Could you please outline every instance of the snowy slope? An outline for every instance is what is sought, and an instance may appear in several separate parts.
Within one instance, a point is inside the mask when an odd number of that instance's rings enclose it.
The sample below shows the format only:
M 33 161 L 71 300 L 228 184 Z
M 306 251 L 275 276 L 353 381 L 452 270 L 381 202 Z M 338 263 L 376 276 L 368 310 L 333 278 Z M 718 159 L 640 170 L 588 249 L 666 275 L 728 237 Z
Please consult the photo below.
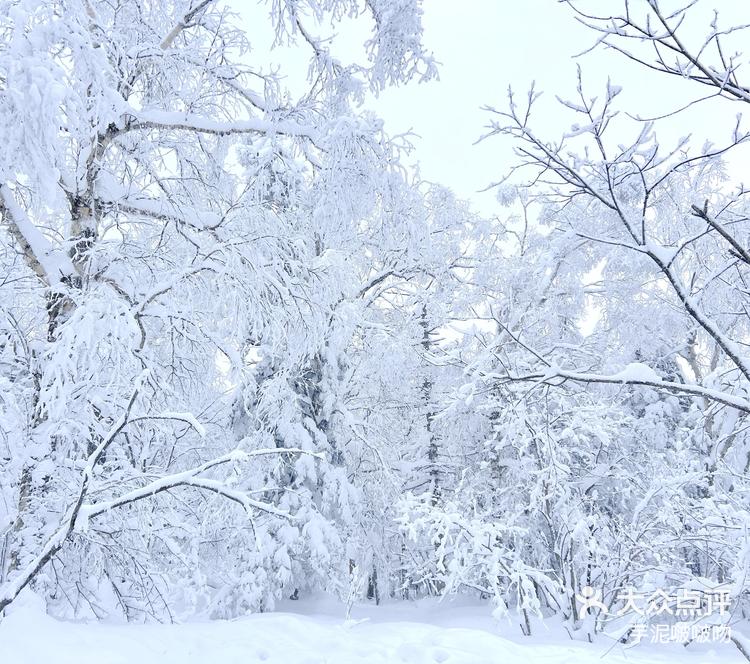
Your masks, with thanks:
M 497 624 L 488 616 L 486 607 L 462 605 L 458 603 L 403 603 L 379 608 L 364 606 L 354 608 L 352 621 L 345 625 L 342 606 L 326 602 L 285 603 L 283 609 L 296 608 L 297 613 L 283 612 L 255 615 L 238 620 L 169 625 L 129 625 L 62 623 L 43 614 L 37 606 L 27 603 L 11 612 L 0 624 L 0 663 L 7 664 L 248 664 L 263 662 L 279 664 L 370 664 L 393 663 L 424 664 L 440 663 L 455 664 L 559 664 L 660 664 L 669 662 L 695 664 L 743 662 L 738 652 L 728 645 L 703 646 L 703 650 L 687 651 L 680 646 L 644 646 L 624 651 L 603 641 L 593 645 L 571 641 L 562 634 L 542 630 L 532 639 L 511 635 L 509 625 Z M 509 632 L 501 637 L 497 631 Z

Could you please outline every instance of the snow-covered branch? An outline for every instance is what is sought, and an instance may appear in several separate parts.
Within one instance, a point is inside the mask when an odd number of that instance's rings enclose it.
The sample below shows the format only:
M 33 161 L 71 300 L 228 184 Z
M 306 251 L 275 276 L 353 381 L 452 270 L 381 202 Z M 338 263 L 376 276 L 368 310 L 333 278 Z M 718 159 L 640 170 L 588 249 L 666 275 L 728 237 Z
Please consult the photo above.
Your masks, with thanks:
M 68 257 L 63 250 L 55 248 L 28 216 L 16 199 L 15 195 L 7 184 L 1 184 L 0 189 L 0 212 L 8 225 L 11 235 L 17 242 L 28 266 L 49 286 L 53 286 L 75 274 L 75 270 Z
M 592 383 L 646 386 L 673 393 L 700 397 L 735 408 L 746 413 L 750 413 L 750 400 L 720 390 L 708 388 L 702 386 L 663 380 L 650 368 L 642 364 L 634 363 L 615 374 L 603 374 L 579 372 L 565 370 L 552 366 L 545 371 L 516 376 L 497 376 L 501 381 L 520 382 L 534 382 L 542 384 L 559 385 L 568 380 L 581 383 Z
M 210 491 L 238 503 L 250 514 L 254 510 L 263 512 L 286 519 L 294 519 L 293 515 L 276 508 L 271 504 L 252 499 L 247 493 L 234 489 L 225 483 L 214 479 L 200 477 L 203 473 L 223 465 L 244 462 L 255 457 L 289 455 L 305 455 L 322 460 L 322 455 L 299 449 L 274 448 L 248 451 L 236 450 L 206 462 L 194 468 L 162 477 L 110 500 L 81 505 L 75 524 L 75 530 L 84 531 L 88 529 L 88 521 L 109 511 L 148 498 L 177 487 L 192 487 Z
M 265 135 L 279 135 L 300 138 L 306 138 L 317 144 L 321 141 L 320 132 L 311 126 L 287 120 L 278 120 L 252 119 L 223 122 L 209 118 L 186 113 L 151 110 L 140 111 L 132 110 L 128 113 L 134 117 L 129 127 L 134 130 L 143 129 L 152 129 L 166 131 L 186 131 L 221 136 L 226 136 L 250 134 Z

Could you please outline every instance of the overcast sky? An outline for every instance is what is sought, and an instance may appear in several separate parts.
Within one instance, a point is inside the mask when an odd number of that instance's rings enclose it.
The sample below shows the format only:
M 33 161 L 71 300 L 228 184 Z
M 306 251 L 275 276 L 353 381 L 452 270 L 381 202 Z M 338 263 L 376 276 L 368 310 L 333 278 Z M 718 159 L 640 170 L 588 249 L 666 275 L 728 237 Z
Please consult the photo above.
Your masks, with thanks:
M 595 35 L 577 22 L 570 8 L 554 0 L 424 0 L 424 41 L 440 63 L 440 80 L 424 84 L 414 83 L 384 92 L 379 99 L 366 102 L 384 119 L 390 134 L 412 130 L 419 135 L 413 160 L 419 160 L 422 178 L 446 184 L 462 197 L 471 198 L 477 208 L 489 214 L 497 208 L 492 194 L 481 194 L 477 191 L 501 177 L 513 162 L 512 145 L 509 140 L 494 138 L 475 146 L 490 116 L 482 107 L 489 104 L 504 109 L 508 85 L 512 85 L 517 94 L 524 95 L 532 81 L 545 93 L 536 112 L 535 128 L 553 138 L 569 126 L 572 117 L 559 109 L 554 96 L 571 98 L 575 95 L 577 64 L 582 66 L 585 82 L 592 95 L 600 94 L 608 77 L 623 88 L 620 107 L 645 116 L 662 114 L 705 92 L 697 86 L 649 72 L 628 62 L 616 54 L 599 49 L 576 60 L 575 56 L 594 43 Z M 692 133 L 700 144 L 707 138 L 718 141 L 727 136 L 741 107 L 723 102 L 701 106 L 659 127 L 660 140 L 665 144 Z M 707 14 L 698 14 L 719 7 L 727 23 L 738 19 L 746 0 L 703 0 L 695 14 L 696 35 L 705 33 Z M 306 51 L 273 51 L 270 60 L 280 63 L 292 87 L 304 81 Z M 232 0 L 245 17 L 252 40 L 268 10 L 246 0 Z M 361 30 L 350 25 L 339 26 L 338 48 L 354 52 L 370 26 L 362 22 Z M 616 8 L 620 2 L 599 0 L 592 5 Z

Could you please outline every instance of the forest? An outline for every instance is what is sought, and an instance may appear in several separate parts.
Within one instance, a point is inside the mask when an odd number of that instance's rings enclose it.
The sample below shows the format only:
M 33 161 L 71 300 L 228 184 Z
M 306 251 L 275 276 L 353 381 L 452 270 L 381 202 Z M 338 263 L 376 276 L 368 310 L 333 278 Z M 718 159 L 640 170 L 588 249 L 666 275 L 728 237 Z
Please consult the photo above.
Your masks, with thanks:
M 531 84 L 524 91 L 488 84 L 484 126 L 476 126 L 476 139 L 513 150 L 513 167 L 476 183 L 495 192 L 495 213 L 481 212 L 442 183 L 425 181 L 409 161 L 417 136 L 390 133 L 368 102 L 393 86 L 440 85 L 440 45 L 425 46 L 422 21 L 430 3 L 417 0 L 265 0 L 259 3 L 275 50 L 293 46 L 303 55 L 304 94 L 288 89 L 286 72 L 267 63 L 237 0 L 0 0 L 0 650 L 15 603 L 35 601 L 56 621 L 150 623 L 231 620 L 326 594 L 346 609 L 460 597 L 475 600 L 532 642 L 552 622 L 574 641 L 631 644 L 657 624 L 692 626 L 678 641 L 686 654 L 720 628 L 728 657 L 750 661 L 750 205 L 744 185 L 750 129 L 741 116 L 750 100 L 746 24 L 728 21 L 705 2 L 564 0 L 565 11 L 590 37 L 579 50 L 610 55 L 683 91 L 689 100 L 652 119 L 627 103 L 614 78 L 604 86 L 587 85 L 585 60 L 578 61 L 578 86 L 555 100 Z M 541 104 L 552 104 L 570 128 L 560 135 L 535 119 Z M 690 120 L 694 106 L 716 109 L 711 141 Z M 333 36 L 365 35 L 355 52 Z

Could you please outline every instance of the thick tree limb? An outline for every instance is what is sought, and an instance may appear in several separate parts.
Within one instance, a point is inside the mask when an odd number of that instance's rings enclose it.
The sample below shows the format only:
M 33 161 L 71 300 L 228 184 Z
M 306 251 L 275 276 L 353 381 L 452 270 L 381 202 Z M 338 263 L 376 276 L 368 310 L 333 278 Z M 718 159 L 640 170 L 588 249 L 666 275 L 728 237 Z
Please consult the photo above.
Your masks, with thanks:
M 190 26 L 197 15 L 211 4 L 215 0 L 203 0 L 186 13 L 183 17 L 173 28 L 163 40 L 160 45 L 161 50 L 166 50 L 171 47 L 176 38 L 188 27 Z
M 8 224 L 11 236 L 15 239 L 29 268 L 48 286 L 53 286 L 75 274 L 75 269 L 71 261 L 63 251 L 56 249 L 29 218 L 23 208 L 19 205 L 11 188 L 6 184 L 1 184 L 0 189 L 0 212 Z
M 701 386 L 661 380 L 656 377 L 637 376 L 635 372 L 624 371 L 617 374 L 610 375 L 569 371 L 553 367 L 543 372 L 535 372 L 519 376 L 510 376 L 498 375 L 494 377 L 504 382 L 532 382 L 555 385 L 570 380 L 574 382 L 647 386 L 668 392 L 700 397 L 735 408 L 746 413 L 750 413 L 750 400 L 721 391 L 707 388 Z M 554 381 L 562 379 L 559 383 Z
M 225 136 L 241 134 L 276 134 L 294 137 L 305 137 L 316 143 L 320 138 L 318 133 L 310 127 L 286 120 L 273 121 L 255 118 L 230 122 L 222 122 L 192 114 L 166 111 L 139 111 L 133 110 L 129 113 L 136 119 L 129 125 L 131 129 L 179 130 L 221 136 Z

